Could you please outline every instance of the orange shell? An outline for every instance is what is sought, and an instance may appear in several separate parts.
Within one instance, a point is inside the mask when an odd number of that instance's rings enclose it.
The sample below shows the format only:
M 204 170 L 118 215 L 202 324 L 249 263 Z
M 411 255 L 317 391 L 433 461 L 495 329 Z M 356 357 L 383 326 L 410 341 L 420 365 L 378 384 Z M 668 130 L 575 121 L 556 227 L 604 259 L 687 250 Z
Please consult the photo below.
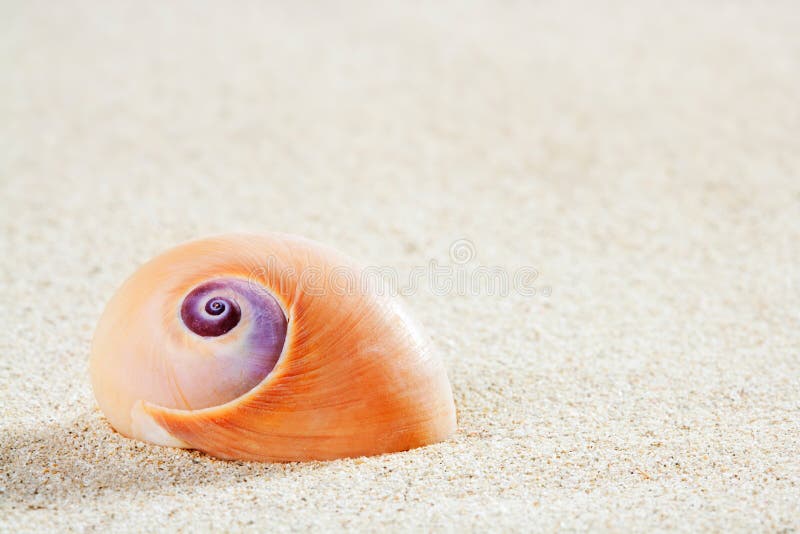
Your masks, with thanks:
M 361 269 L 350 259 L 323 245 L 298 237 L 280 234 L 226 235 L 185 243 L 151 260 L 126 281 L 110 301 L 99 322 L 93 342 L 90 369 L 96 399 L 113 426 L 123 435 L 157 444 L 197 449 L 220 458 L 271 461 L 323 460 L 400 451 L 444 440 L 456 430 L 455 410 L 451 390 L 444 367 L 418 329 L 394 299 L 363 290 L 360 280 Z M 239 278 L 268 291 L 277 300 L 288 321 L 285 343 L 274 369 L 254 387 L 230 400 L 214 389 L 215 369 L 209 343 L 236 342 L 235 328 L 229 337 L 210 340 L 182 332 L 177 316 L 183 297 L 200 283 L 220 276 Z M 208 381 L 208 398 L 220 403 L 199 409 L 182 389 L 187 379 L 176 374 L 170 358 L 190 358 L 191 380 Z

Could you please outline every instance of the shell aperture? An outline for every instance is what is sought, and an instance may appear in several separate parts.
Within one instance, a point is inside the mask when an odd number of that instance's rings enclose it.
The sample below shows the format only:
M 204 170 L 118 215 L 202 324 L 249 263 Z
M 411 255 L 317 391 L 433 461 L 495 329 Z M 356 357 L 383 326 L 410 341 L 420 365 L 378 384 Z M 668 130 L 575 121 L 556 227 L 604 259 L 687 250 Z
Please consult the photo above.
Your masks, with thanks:
M 114 428 L 126 436 L 163 445 L 198 449 L 216 457 L 268 461 L 319 460 L 399 451 L 443 440 L 455 430 L 455 410 L 446 370 L 416 325 L 395 300 L 361 287 L 342 292 L 336 276 L 346 271 L 356 280 L 361 268 L 349 258 L 319 243 L 283 234 L 233 235 L 208 238 L 183 244 L 147 262 L 117 291 L 102 315 L 93 340 L 90 368 L 95 397 Z M 303 276 L 312 269 L 315 277 Z

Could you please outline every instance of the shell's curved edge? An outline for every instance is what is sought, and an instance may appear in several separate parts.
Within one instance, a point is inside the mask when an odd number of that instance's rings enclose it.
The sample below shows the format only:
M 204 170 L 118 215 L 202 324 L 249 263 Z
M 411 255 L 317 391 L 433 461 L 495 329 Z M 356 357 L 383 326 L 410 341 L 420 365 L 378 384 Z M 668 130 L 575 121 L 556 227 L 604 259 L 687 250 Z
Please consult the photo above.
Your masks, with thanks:
M 216 408 L 204 409 L 202 418 L 195 412 L 166 408 L 144 403 L 143 408 L 152 424 L 158 426 L 160 430 L 149 435 L 165 436 L 166 440 L 162 443 L 146 439 L 155 444 L 195 449 L 222 459 L 279 462 L 308 461 L 321 461 L 400 452 L 445 441 L 456 433 L 457 425 L 455 409 L 449 410 L 445 405 L 440 413 L 428 414 L 420 424 L 412 424 L 389 431 L 365 428 L 358 434 L 299 434 L 277 435 L 239 426 L 246 423 L 240 420 L 230 420 Z M 183 445 L 169 445 L 179 442 Z

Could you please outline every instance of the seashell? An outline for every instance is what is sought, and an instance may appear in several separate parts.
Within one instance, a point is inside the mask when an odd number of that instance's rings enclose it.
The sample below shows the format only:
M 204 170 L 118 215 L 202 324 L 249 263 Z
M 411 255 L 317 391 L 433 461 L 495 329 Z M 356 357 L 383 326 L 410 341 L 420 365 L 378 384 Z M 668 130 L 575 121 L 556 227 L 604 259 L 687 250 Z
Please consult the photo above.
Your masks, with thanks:
M 90 372 L 96 400 L 114 428 L 125 436 L 160 445 L 196 449 L 220 458 L 268 461 L 322 460 L 401 451 L 444 440 L 455 431 L 455 407 L 445 369 L 414 323 L 394 299 L 369 290 L 361 279 L 362 270 L 354 261 L 328 247 L 303 238 L 281 234 L 235 235 L 208 238 L 179 245 L 143 265 L 113 296 L 99 321 L 92 345 Z

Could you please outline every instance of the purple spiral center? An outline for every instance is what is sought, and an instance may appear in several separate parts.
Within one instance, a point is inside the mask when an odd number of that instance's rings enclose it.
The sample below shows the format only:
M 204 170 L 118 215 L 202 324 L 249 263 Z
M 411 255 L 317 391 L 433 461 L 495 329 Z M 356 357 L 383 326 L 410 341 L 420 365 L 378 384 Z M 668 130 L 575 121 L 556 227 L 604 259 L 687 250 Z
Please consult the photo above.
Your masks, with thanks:
M 226 302 L 221 299 L 211 299 L 206 305 L 205 309 L 207 313 L 214 316 L 222 314 L 227 308 Z
M 184 299 L 181 310 L 181 317 L 185 325 L 194 333 L 204 337 L 215 337 L 223 335 L 233 329 L 239 322 L 241 318 L 241 310 L 236 301 L 231 298 L 214 295 L 216 283 L 202 285 L 195 289 Z

